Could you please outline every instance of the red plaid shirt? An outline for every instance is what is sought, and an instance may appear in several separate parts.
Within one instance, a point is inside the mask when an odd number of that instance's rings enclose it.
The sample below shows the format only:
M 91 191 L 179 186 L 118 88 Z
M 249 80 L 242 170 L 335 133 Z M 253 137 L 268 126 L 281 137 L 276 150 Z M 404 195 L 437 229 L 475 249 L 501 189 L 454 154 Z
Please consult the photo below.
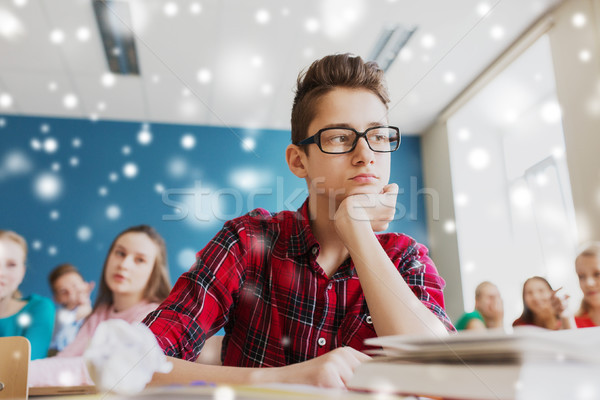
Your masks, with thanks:
M 219 233 L 198 253 L 196 264 L 179 278 L 169 296 L 156 310 L 148 315 L 144 321 L 155 334 L 166 355 L 194 361 L 199 355 L 206 340 L 224 326 L 225 332 L 222 354 L 223 365 L 246 367 L 276 367 L 304 361 L 322 355 L 340 346 L 350 346 L 359 350 L 366 349 L 363 341 L 376 335 L 356 271 L 350 257 L 343 263 L 332 277 L 328 278 L 316 261 L 320 248 L 312 233 L 308 220 L 308 201 L 296 212 L 285 211 L 273 215 L 260 208 L 238 218 L 227 222 Z M 439 275 L 425 248 L 408 236 L 394 233 L 378 234 L 379 241 L 416 296 L 444 323 L 448 330 L 455 330 L 444 310 L 443 288 L 446 283 Z

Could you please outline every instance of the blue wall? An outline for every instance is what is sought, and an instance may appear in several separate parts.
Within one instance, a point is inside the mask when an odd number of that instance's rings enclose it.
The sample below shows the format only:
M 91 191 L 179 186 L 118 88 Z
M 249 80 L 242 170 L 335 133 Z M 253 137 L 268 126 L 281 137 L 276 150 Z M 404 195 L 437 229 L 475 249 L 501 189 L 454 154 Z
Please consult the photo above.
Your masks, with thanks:
M 144 145 L 138 139 L 145 126 L 140 123 L 0 115 L 0 229 L 10 229 L 22 234 L 29 243 L 28 271 L 21 289 L 24 294 L 35 293 L 52 296 L 46 280 L 49 271 L 59 263 L 70 262 L 78 266 L 87 280 L 98 280 L 107 250 L 117 233 L 132 225 L 144 223 L 154 226 L 167 241 L 172 282 L 193 263 L 195 251 L 200 250 L 226 221 L 259 206 L 270 210 L 295 209 L 301 205 L 307 194 L 305 183 L 291 174 L 285 162 L 284 151 L 289 142 L 289 131 L 232 129 L 219 127 L 155 124 L 148 127 L 152 140 Z M 418 192 L 422 185 L 421 151 L 419 137 L 403 137 L 400 150 L 393 154 L 391 180 L 400 186 L 396 218 L 388 230 L 403 232 L 427 245 L 424 199 Z M 182 137 L 187 134 L 195 139 L 195 146 L 188 149 L 182 146 Z M 137 172 L 128 178 L 123 170 L 129 162 Z

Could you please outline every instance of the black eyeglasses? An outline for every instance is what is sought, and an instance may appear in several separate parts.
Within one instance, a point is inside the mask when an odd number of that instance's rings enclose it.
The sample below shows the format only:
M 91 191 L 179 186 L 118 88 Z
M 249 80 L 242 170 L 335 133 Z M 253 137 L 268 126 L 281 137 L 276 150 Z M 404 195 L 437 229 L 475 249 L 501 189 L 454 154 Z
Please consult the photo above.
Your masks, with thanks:
M 400 141 L 400 132 L 399 128 L 392 126 L 375 126 L 361 132 L 349 127 L 330 127 L 319 130 L 316 134 L 299 142 L 298 145 L 306 145 L 314 143 L 318 146 L 321 151 L 328 154 L 342 154 L 352 152 L 355 148 L 358 141 L 361 137 L 364 137 L 370 149 L 375 152 L 383 153 L 396 151 L 399 147 Z

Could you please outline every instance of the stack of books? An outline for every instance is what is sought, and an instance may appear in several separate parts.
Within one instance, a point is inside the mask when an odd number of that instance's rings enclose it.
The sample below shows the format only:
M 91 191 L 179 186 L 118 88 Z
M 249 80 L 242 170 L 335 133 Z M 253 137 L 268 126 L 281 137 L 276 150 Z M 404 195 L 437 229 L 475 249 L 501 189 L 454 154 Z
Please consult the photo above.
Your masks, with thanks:
M 516 399 L 568 399 L 581 400 L 600 399 L 600 328 L 593 328 L 553 331 L 532 327 L 518 327 L 509 333 L 504 331 L 462 332 L 443 339 L 426 339 L 422 337 L 400 336 L 381 337 L 367 340 L 367 344 L 383 348 L 377 356 L 358 367 L 348 386 L 354 390 L 374 392 L 441 397 L 451 399 L 511 400 Z

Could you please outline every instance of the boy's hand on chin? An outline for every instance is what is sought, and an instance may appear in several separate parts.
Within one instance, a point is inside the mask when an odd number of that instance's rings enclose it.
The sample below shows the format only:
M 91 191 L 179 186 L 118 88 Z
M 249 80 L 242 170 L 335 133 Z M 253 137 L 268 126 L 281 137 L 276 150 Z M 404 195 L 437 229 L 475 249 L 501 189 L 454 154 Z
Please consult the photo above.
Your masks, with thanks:
M 374 233 L 386 230 L 389 224 L 393 219 L 395 212 L 396 201 L 398 192 L 398 186 L 393 183 L 385 186 L 380 193 L 363 193 L 351 195 L 345 198 L 340 204 L 336 212 L 334 217 L 336 229 L 339 235 L 343 238 L 344 234 L 349 233 L 349 230 L 369 224 Z

